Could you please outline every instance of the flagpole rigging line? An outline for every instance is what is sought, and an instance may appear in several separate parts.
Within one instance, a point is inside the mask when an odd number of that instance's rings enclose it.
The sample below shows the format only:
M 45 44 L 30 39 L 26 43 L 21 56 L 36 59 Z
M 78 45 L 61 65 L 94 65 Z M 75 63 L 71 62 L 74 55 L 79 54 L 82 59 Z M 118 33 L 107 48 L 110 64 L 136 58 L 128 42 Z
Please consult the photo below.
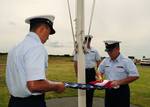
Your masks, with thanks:
M 75 37 L 75 33 L 74 32 L 72 19 L 70 6 L 69 0 L 67 0 L 68 8 L 70 20 L 71 27 L 73 38 L 74 44 L 76 40 Z
M 67 0 L 68 9 L 70 21 L 72 34 L 73 38 L 74 46 L 75 49 L 77 44 L 76 40 L 76 36 L 75 36 L 73 24 L 71 12 L 70 4 L 69 0 Z M 88 35 L 90 35 L 91 28 L 93 19 L 94 12 L 95 6 L 95 0 L 93 0 L 91 13 L 90 20 L 89 28 L 88 31 Z M 76 19 L 75 21 L 77 21 Z
M 91 28 L 93 17 L 95 6 L 95 0 L 93 0 L 92 9 L 91 13 L 90 22 L 89 26 L 88 35 L 90 35 Z

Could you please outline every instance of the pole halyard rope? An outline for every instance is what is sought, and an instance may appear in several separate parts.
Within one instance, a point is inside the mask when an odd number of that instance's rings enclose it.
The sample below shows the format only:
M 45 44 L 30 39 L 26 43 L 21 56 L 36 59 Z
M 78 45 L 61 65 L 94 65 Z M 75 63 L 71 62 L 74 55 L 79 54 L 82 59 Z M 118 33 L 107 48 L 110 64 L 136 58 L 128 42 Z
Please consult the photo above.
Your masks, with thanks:
M 73 27 L 72 17 L 71 12 L 70 4 L 69 0 L 67 0 L 68 8 L 70 20 L 71 27 L 73 38 L 74 44 L 76 40 L 75 38 L 75 35 Z
M 95 0 L 93 0 L 92 9 L 91 13 L 90 22 L 89 26 L 88 35 L 90 35 L 91 28 L 93 17 L 95 6 Z

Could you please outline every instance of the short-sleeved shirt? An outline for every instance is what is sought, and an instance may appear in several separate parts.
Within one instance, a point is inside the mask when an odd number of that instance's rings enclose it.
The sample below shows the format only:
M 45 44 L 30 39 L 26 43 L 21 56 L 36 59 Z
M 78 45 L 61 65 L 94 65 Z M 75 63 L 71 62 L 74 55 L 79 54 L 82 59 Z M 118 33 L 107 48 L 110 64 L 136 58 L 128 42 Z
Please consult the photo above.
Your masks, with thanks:
M 106 77 L 106 79 L 111 80 L 120 80 L 128 77 L 129 76 L 139 76 L 139 74 L 135 65 L 132 60 L 129 60 L 131 59 L 124 57 L 121 53 L 117 58 L 116 60 L 111 60 L 111 58 L 109 57 L 105 58 L 101 63 L 99 66 L 99 68 L 98 68 L 100 72 L 104 74 Z
M 85 68 L 92 68 L 96 67 L 96 62 L 101 60 L 100 56 L 97 50 L 93 48 L 90 49 L 88 49 L 86 54 L 85 52 Z M 72 60 L 77 61 L 77 53 L 76 55 L 75 53 L 74 58 L 74 59 Z
M 48 66 L 48 54 L 40 40 L 37 34 L 32 32 L 29 32 L 29 33 L 23 41 L 11 50 L 10 51 L 8 54 L 7 61 L 6 76 L 6 80 L 9 92 L 10 92 L 10 94 L 16 97 L 27 97 L 31 95 L 38 95 L 42 93 L 32 93 L 28 90 L 27 85 L 27 81 L 38 80 L 46 79 L 45 74 L 46 69 Z

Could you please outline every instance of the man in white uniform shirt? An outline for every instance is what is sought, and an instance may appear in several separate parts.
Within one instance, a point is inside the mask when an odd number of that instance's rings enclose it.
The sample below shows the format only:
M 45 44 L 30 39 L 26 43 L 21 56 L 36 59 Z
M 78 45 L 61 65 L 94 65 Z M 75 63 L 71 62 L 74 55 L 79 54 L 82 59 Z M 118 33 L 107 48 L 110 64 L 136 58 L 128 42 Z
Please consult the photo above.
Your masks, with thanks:
M 130 107 L 130 91 L 129 86 L 128 84 L 138 79 L 139 78 L 139 74 L 136 67 L 133 62 L 133 61 L 128 58 L 124 57 L 120 52 L 120 44 L 119 46 L 120 41 L 115 41 L 107 40 L 109 41 L 104 41 L 106 49 L 104 50 L 108 53 L 109 57 L 105 58 L 101 63 L 99 66 L 99 68 L 100 74 L 105 76 L 107 80 L 108 80 L 112 81 L 111 86 L 115 88 L 107 89 L 106 88 L 105 95 L 105 107 Z
M 97 68 L 99 64 L 101 59 L 99 54 L 97 50 L 90 46 L 91 42 L 91 40 L 93 36 L 89 35 L 86 35 L 85 38 L 84 42 L 85 46 L 84 48 L 85 56 L 85 69 L 86 83 L 88 83 L 92 81 L 95 81 L 96 79 L 96 72 L 95 68 Z M 86 90 L 86 107 L 92 107 L 93 101 L 94 90 Z M 74 65 L 76 76 L 77 74 L 77 51 L 74 56 Z
M 43 45 L 49 37 L 49 35 L 55 34 L 55 29 L 54 31 L 53 26 L 54 16 L 50 15 L 45 15 L 41 16 L 37 16 L 28 18 L 24 21 L 29 24 L 30 24 L 30 31 L 26 36 L 24 40 L 11 50 L 8 54 L 7 62 L 6 79 L 7 84 L 10 95 L 11 95 L 8 107 L 46 107 L 46 105 L 44 99 L 44 93 L 50 91 L 63 92 L 64 90 L 64 83 L 60 82 L 55 82 L 47 80 L 45 74 L 46 69 L 48 66 L 48 54 L 46 50 Z

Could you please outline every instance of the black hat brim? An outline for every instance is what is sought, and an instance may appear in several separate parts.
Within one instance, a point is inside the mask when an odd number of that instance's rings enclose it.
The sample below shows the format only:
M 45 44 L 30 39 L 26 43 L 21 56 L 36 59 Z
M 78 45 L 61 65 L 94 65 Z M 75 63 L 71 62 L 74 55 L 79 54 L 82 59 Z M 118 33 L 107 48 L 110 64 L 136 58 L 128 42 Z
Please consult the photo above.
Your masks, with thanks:
M 106 50 L 106 52 L 110 52 L 115 48 L 119 47 L 119 43 L 115 43 L 110 45 L 109 44 L 105 44 L 106 46 L 105 52 Z
M 51 30 L 49 34 L 51 35 L 56 33 L 55 32 L 55 31 L 53 27 L 53 22 L 50 21 L 50 20 L 42 18 L 34 18 L 36 19 L 31 19 L 30 21 L 30 25 L 33 25 L 37 23 L 43 23 L 48 25 Z
M 106 52 L 110 52 L 115 48 L 111 49 L 105 49 Z
M 51 35 L 56 33 L 56 32 L 52 26 L 50 26 L 51 31 L 50 34 Z

